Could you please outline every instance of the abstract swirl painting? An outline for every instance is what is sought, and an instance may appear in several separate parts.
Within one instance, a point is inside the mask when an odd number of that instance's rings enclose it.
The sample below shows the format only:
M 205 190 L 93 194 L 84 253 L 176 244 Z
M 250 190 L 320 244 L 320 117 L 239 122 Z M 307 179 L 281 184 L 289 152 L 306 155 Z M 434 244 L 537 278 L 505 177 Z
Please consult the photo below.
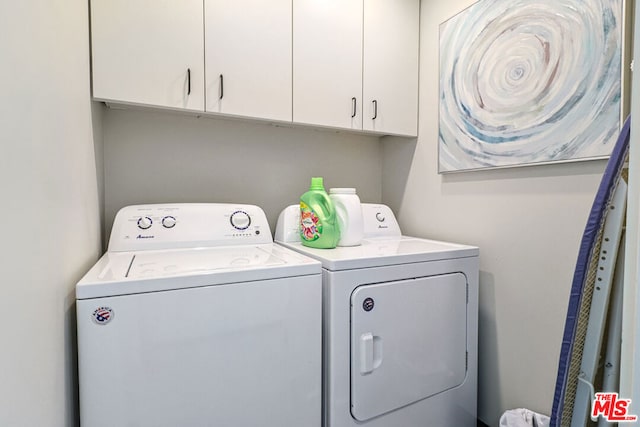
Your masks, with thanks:
M 620 128 L 622 31 L 622 0 L 481 0 L 440 25 L 439 173 L 486 168 L 601 158 L 609 155 Z

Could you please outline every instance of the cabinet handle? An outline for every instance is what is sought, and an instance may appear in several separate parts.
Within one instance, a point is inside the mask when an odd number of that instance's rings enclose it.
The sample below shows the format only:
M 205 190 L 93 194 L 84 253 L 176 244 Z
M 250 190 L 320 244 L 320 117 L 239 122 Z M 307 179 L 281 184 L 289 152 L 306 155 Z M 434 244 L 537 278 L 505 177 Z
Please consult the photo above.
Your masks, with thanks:
M 374 112 L 374 116 L 373 114 L 372 120 L 375 120 L 377 117 L 377 100 L 373 100 Z
M 190 95 L 191 91 L 191 71 L 189 67 L 187 71 L 188 83 L 188 90 L 187 95 Z
M 352 113 L 351 117 L 354 118 L 356 116 L 357 102 L 356 98 L 354 97 L 352 97 Z
M 220 92 L 219 99 L 222 99 L 224 95 L 224 85 L 223 76 L 221 73 L 219 77 L 220 83 Z

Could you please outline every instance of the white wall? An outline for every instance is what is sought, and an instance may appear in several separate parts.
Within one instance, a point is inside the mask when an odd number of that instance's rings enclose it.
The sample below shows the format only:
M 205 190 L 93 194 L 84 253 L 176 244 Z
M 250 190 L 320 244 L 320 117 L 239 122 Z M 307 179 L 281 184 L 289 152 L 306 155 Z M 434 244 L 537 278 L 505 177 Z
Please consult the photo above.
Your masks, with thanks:
M 362 201 L 380 202 L 381 196 L 381 144 L 378 138 L 347 133 L 303 128 L 285 128 L 263 123 L 195 117 L 166 112 L 107 109 L 104 114 L 105 180 L 106 229 L 110 230 L 115 213 L 123 206 L 140 203 L 195 202 L 224 202 L 257 204 L 265 210 L 273 232 L 279 212 L 289 204 L 298 203 L 300 195 L 308 189 L 311 176 L 324 176 L 326 191 L 331 187 L 356 187 Z
M 438 103 L 438 25 L 474 2 L 470 0 L 452 0 L 445 2 L 421 1 L 420 136 L 416 142 L 387 137 L 383 141 L 383 202 L 389 204 L 398 215 L 404 233 L 477 245 L 480 247 L 479 418 L 490 426 L 497 426 L 500 414 L 507 409 L 523 407 L 549 414 L 551 409 L 560 348 L 572 277 L 581 237 L 591 205 L 605 165 L 605 161 L 599 161 L 441 175 L 437 175 Z
M 0 270 L 3 276 L 0 284 L 0 425 L 13 427 L 54 426 L 72 426 L 77 424 L 77 398 L 74 290 L 75 283 L 97 258 L 100 250 L 98 195 L 89 92 L 89 63 L 87 2 L 83 0 L 40 0 L 25 2 L 0 2 L 0 50 L 2 54 L 0 112 L 0 195 L 2 202 L 2 243 L 0 247 Z

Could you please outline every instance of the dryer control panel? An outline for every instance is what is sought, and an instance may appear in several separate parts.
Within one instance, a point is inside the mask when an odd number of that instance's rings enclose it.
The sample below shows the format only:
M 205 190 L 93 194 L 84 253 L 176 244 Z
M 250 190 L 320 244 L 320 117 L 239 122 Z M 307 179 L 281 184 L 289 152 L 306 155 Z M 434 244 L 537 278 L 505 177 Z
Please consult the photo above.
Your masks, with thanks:
M 272 243 L 271 232 L 264 212 L 260 207 L 253 205 L 209 203 L 183 203 L 181 204 L 154 204 L 127 206 L 121 209 L 115 217 L 108 248 L 110 252 L 162 249 L 227 246 L 241 244 L 265 244 Z
M 388 206 L 381 204 L 361 203 L 362 209 L 365 239 L 378 238 L 398 238 L 402 236 L 400 228 L 393 212 Z M 300 217 L 300 212 L 299 205 L 290 205 L 283 210 L 280 214 L 277 223 L 275 235 L 275 240 L 281 242 L 296 242 L 300 241 L 299 231 Z
M 383 237 L 388 238 L 401 237 L 401 231 L 395 216 L 392 211 L 388 206 L 381 204 L 362 203 L 362 207 L 364 228 L 364 237 L 367 238 Z

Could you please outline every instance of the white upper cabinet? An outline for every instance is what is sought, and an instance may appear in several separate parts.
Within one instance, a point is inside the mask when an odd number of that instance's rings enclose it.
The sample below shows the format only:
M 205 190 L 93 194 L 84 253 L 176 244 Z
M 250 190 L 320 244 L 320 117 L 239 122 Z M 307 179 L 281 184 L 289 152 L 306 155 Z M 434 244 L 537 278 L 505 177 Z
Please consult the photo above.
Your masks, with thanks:
M 351 129 L 362 129 L 362 30 L 363 0 L 293 0 L 293 122 Z
M 363 98 L 363 130 L 376 131 L 384 134 L 417 135 L 418 106 L 419 8 L 419 0 L 366 0 L 364 11 Z
M 94 99 L 116 103 L 153 106 L 243 117 L 387 134 L 417 136 L 419 12 L 420 0 L 91 0 L 92 80 Z
M 206 111 L 210 112 L 284 121 L 292 121 L 292 4 L 291 0 L 238 0 L 234 1 L 222 0 L 205 0 L 205 17 Z
M 417 136 L 419 12 L 419 0 L 293 0 L 293 121 L 324 126 L 369 131 L 384 134 Z
M 193 110 L 204 111 L 204 60 L 203 5 L 202 0 L 91 0 L 91 19 L 93 90 L 94 99 Z

